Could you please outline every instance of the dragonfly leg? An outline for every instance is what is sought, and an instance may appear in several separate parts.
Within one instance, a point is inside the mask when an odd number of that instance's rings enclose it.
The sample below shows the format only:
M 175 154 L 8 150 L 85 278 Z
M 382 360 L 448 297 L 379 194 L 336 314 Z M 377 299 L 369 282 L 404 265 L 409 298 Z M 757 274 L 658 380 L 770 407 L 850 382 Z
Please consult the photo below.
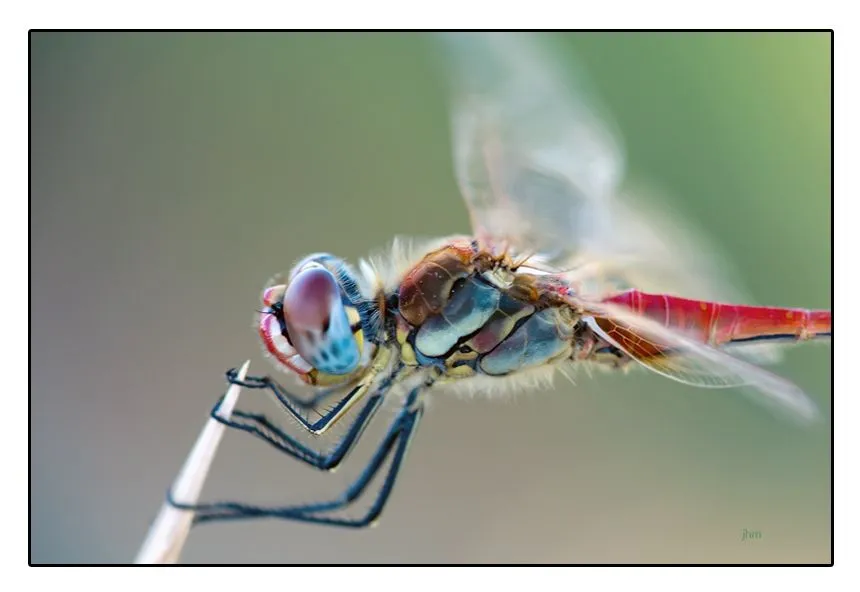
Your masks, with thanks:
M 227 381 L 250 388 L 267 389 L 274 395 L 276 402 L 307 430 L 318 435 L 323 433 L 343 416 L 356 403 L 365 396 L 379 375 L 385 373 L 391 357 L 391 350 L 383 349 L 377 357 L 373 365 L 362 380 L 314 423 L 310 423 L 302 413 L 300 408 L 308 406 L 307 402 L 297 403 L 299 399 L 285 390 L 283 386 L 267 377 L 251 377 L 244 380 L 239 380 L 235 370 L 227 371 Z M 238 427 L 230 424 L 228 420 L 221 418 L 218 412 L 221 402 L 219 401 L 211 414 L 214 419 L 230 427 Z M 328 397 L 332 391 L 322 393 L 322 397 Z M 241 417 L 242 412 L 232 414 Z M 389 376 L 396 371 L 388 370 Z M 243 414 L 248 418 L 253 416 Z
M 399 374 L 399 368 L 395 368 L 381 381 L 335 447 L 330 451 L 323 453 L 308 446 L 286 432 L 264 415 L 235 410 L 229 419 L 222 417 L 219 413 L 221 400 L 213 407 L 210 416 L 225 426 L 251 434 L 263 440 L 281 452 L 321 470 L 331 470 L 340 465 L 378 409 L 388 388 Z M 253 378 L 240 381 L 227 375 L 232 382 L 253 388 L 275 389 L 275 383 L 268 379 L 259 382 Z M 278 384 L 282 396 L 289 396 Z
M 228 502 L 192 505 L 182 504 L 170 499 L 170 503 L 178 508 L 195 511 L 194 524 L 218 521 L 259 518 L 276 518 L 358 528 L 372 524 L 381 513 L 391 493 L 409 445 L 423 411 L 423 406 L 418 400 L 420 391 L 428 385 L 424 384 L 412 390 L 407 396 L 403 406 L 366 467 L 346 491 L 332 501 L 280 507 L 266 507 Z M 327 515 L 347 507 L 362 495 L 370 482 L 377 474 L 390 455 L 391 460 L 377 497 L 364 515 L 358 518 L 344 518 Z
M 292 406 L 299 409 L 308 410 L 313 410 L 342 388 L 339 387 L 329 388 L 313 394 L 310 398 L 305 399 L 298 396 L 287 393 L 285 389 L 279 385 L 282 395 L 288 398 Z M 228 382 L 247 388 L 254 389 L 271 389 L 276 382 L 269 376 L 246 376 L 244 380 L 238 378 L 238 370 L 235 368 L 226 371 L 226 378 Z

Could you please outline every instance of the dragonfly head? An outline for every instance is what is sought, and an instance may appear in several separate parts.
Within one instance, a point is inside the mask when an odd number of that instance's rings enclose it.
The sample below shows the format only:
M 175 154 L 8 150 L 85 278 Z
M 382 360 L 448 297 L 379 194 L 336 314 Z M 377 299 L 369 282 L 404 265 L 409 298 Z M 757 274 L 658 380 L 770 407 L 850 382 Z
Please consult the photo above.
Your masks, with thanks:
M 296 374 L 306 383 L 318 385 L 330 385 L 348 382 L 367 368 L 375 348 L 372 339 L 376 332 L 370 321 L 379 317 L 373 300 L 363 296 L 356 281 L 354 273 L 345 262 L 328 254 L 316 254 L 305 258 L 292 269 L 286 282 L 269 286 L 263 291 L 258 330 L 267 351 L 282 369 Z

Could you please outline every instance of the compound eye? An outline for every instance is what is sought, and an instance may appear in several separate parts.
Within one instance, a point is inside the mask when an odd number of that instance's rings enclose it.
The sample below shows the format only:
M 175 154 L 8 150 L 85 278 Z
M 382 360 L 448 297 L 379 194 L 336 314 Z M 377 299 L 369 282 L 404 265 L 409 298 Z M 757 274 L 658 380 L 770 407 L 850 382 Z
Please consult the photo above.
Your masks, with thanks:
M 298 272 L 289 284 L 283 298 L 283 308 L 289 324 L 298 331 L 302 330 L 327 328 L 330 322 L 331 311 L 334 303 L 340 301 L 340 291 L 335 279 L 329 271 L 319 266 L 309 266 Z M 294 335 L 292 329 L 289 334 Z
M 311 365 L 324 373 L 338 375 L 347 374 L 355 370 L 360 360 L 360 350 L 351 329 L 347 314 L 341 299 L 341 290 L 333 274 L 319 264 L 311 263 L 298 271 L 291 279 L 283 297 L 284 320 L 290 339 L 298 354 Z

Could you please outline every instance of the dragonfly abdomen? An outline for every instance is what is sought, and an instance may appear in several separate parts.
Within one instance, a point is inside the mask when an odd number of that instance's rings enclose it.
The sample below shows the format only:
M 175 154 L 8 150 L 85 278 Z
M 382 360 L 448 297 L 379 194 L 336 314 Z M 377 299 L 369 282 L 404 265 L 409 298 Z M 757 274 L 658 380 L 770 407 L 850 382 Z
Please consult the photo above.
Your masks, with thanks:
M 607 298 L 606 302 L 622 305 L 672 329 L 679 330 L 705 343 L 716 346 L 777 340 L 798 341 L 830 337 L 832 329 L 831 312 L 794 308 L 735 305 L 689 299 L 663 294 L 648 294 L 634 289 Z

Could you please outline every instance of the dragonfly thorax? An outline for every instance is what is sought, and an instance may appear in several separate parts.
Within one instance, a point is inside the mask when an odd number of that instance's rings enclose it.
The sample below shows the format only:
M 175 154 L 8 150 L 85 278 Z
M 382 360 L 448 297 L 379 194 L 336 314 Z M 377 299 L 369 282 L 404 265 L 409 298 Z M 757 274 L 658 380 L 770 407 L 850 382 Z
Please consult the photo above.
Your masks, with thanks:
M 474 240 L 457 238 L 428 253 L 405 274 L 397 291 L 397 308 L 388 311 L 395 317 L 397 340 L 403 362 L 411 366 L 440 368 L 447 377 L 464 378 L 476 375 L 503 376 L 530 368 L 573 358 L 579 346 L 578 333 L 587 329 L 580 321 L 577 313 L 557 295 L 566 288 L 550 276 L 525 273 L 507 254 L 485 249 Z

